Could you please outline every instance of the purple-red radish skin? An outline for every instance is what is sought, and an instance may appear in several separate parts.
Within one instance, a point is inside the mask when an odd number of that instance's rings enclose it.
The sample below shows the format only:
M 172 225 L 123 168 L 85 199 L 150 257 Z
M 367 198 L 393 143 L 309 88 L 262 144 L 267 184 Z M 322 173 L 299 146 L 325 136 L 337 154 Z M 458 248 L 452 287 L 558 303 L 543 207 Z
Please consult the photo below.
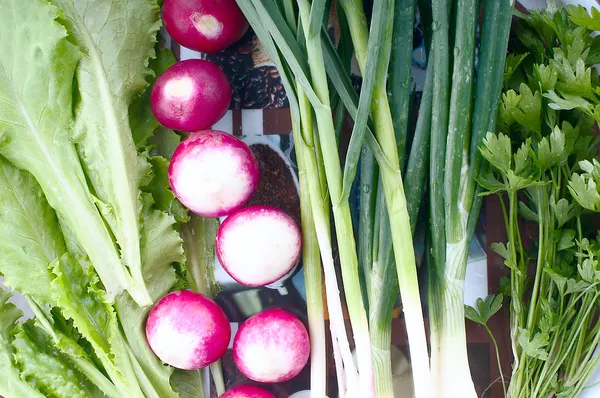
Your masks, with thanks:
M 165 27 L 172 38 L 178 43 L 188 48 L 205 53 L 212 53 L 224 50 L 242 38 L 248 29 L 249 25 L 246 19 L 234 0 L 165 0 L 162 8 Z
M 223 310 L 212 300 L 201 294 L 187 290 L 183 290 L 168 294 L 158 301 L 149 314 L 146 323 L 146 335 L 149 346 L 161 361 L 176 368 L 188 370 L 193 370 L 205 367 L 221 358 L 226 351 L 231 337 L 231 330 L 229 322 Z
M 234 361 L 240 372 L 250 379 L 261 383 L 275 383 L 287 381 L 298 375 L 306 365 L 310 355 L 310 345 L 308 333 L 302 322 L 295 315 L 280 309 L 270 309 L 251 317 L 241 325 L 234 339 L 233 350 Z
M 239 208 L 249 199 L 258 184 L 260 176 L 260 170 L 257 162 L 249 147 L 242 141 L 232 135 L 216 130 L 207 130 L 193 133 L 181 142 L 174 152 L 169 168 L 169 180 L 171 188 L 178 199 L 191 211 L 201 216 L 211 218 L 225 216 Z
M 227 217 L 218 230 L 215 246 L 219 261 L 227 273 L 240 284 L 255 287 L 268 285 L 282 278 L 296 265 L 301 252 L 302 238 L 300 229 L 293 219 L 283 211 L 277 208 L 268 206 L 251 206 L 238 210 Z
M 276 398 L 273 394 L 268 391 L 258 387 L 250 385 L 240 385 L 231 389 L 219 397 L 222 398 Z
M 164 126 L 171 129 L 187 132 L 191 132 L 208 129 L 222 118 L 228 110 L 231 100 L 231 87 L 226 76 L 219 67 L 209 61 L 194 59 L 178 62 L 169 68 L 157 78 L 153 86 L 150 99 L 152 112 L 158 121 Z

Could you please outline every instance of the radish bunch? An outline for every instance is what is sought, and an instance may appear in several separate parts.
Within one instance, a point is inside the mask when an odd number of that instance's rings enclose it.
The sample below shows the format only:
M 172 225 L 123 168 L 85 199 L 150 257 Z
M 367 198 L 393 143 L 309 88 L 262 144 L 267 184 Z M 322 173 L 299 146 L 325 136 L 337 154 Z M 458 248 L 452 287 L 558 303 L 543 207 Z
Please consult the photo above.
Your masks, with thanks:
M 239 283 L 248 286 L 266 286 L 284 278 L 292 272 L 300 257 L 302 238 L 300 228 L 290 216 L 280 209 L 268 206 L 244 206 L 258 186 L 260 175 L 258 162 L 247 144 L 232 135 L 211 128 L 226 112 L 230 104 L 232 91 L 225 75 L 215 64 L 202 60 L 189 60 L 176 63 L 156 79 L 150 97 L 153 114 L 160 123 L 168 128 L 190 133 L 177 147 L 170 162 L 168 176 L 171 189 L 182 204 L 200 217 L 215 218 L 226 217 L 220 226 L 215 242 L 216 254 L 224 269 Z M 223 310 L 211 299 L 201 294 L 186 290 L 171 293 L 159 300 L 146 319 L 146 335 L 149 346 L 164 363 L 180 369 L 192 370 L 205 367 L 219 360 L 226 351 L 231 338 L 230 324 Z M 306 365 L 310 351 L 308 334 L 302 322 L 292 314 L 279 309 L 272 309 L 253 316 L 241 325 L 234 342 L 234 360 L 241 372 L 254 381 L 269 383 L 285 381 L 295 377 Z M 213 52 L 222 50 L 241 38 L 249 26 L 234 0 L 165 0 L 163 10 L 165 25 L 172 38 L 187 47 L 204 52 Z M 241 385 L 221 395 L 228 398 L 273 398 L 272 393 L 255 386 Z

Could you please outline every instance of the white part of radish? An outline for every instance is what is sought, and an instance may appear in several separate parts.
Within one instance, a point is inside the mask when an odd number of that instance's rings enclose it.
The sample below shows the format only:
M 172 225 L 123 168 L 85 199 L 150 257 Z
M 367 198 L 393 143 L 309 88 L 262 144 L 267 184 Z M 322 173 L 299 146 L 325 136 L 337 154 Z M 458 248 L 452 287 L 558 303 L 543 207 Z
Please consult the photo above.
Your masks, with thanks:
M 270 283 L 279 279 L 293 268 L 299 256 L 301 240 L 297 227 L 292 220 L 281 216 L 273 211 L 261 211 L 250 211 L 246 214 L 240 215 L 230 224 L 225 224 L 219 239 L 221 259 L 226 270 L 235 279 L 244 284 L 251 286 L 258 286 Z
M 204 36 L 209 39 L 214 39 L 220 36 L 223 30 L 223 24 L 212 15 L 208 14 L 203 14 L 198 12 L 194 12 L 191 17 L 190 17 L 193 23 L 195 28 Z
M 192 96 L 194 89 L 194 83 L 192 79 L 187 76 L 183 77 L 169 80 L 164 87 L 164 91 L 167 96 L 183 100 L 189 100 Z
M 245 365 L 248 369 L 252 369 L 252 378 L 259 381 L 276 380 L 286 375 L 289 371 L 289 369 L 293 369 L 297 366 L 296 361 L 296 350 L 289 346 L 277 345 L 278 346 L 267 345 L 262 341 L 254 343 L 247 342 L 244 350 Z
M 231 208 L 239 204 L 241 197 L 247 197 L 252 188 L 252 179 L 248 174 L 239 171 L 245 167 L 241 158 L 235 151 L 220 149 L 206 150 L 199 154 L 190 154 L 178 161 L 176 185 L 177 194 L 182 203 L 192 211 L 200 213 L 211 212 L 216 208 Z
M 188 332 L 181 330 L 168 319 L 163 319 L 155 329 L 152 340 L 152 348 L 155 354 L 164 362 L 181 369 L 188 369 L 192 368 L 196 357 L 200 356 L 204 356 L 204 353 L 198 351 L 201 347 L 202 336 L 197 331 L 193 332 Z M 203 334 L 209 336 L 214 333 L 214 328 L 207 324 L 203 326 L 205 330 Z
M 301 321 L 292 314 L 280 309 L 270 309 L 255 315 L 244 322 L 240 327 L 234 340 L 233 353 L 234 361 L 240 372 L 252 380 L 265 383 L 274 383 L 286 381 L 298 375 L 308 362 L 310 351 L 310 343 L 308 333 Z

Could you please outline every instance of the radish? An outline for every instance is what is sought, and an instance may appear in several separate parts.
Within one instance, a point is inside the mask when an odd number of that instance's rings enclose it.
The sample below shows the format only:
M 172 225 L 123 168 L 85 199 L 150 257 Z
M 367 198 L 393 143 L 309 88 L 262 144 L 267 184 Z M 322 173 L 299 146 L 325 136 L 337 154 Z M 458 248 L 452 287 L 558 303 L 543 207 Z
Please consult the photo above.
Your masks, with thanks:
M 296 264 L 300 256 L 302 239 L 299 227 L 290 216 L 281 210 L 274 207 L 264 206 L 252 206 L 239 210 L 227 217 L 218 230 L 215 246 L 219 261 L 223 267 L 235 280 L 241 284 L 254 287 L 267 285 L 276 281 L 286 275 Z
M 271 309 L 260 313 L 250 318 L 241 325 L 234 339 L 233 348 L 234 361 L 239 370 L 247 377 L 254 381 L 266 383 L 274 383 L 287 381 L 298 375 L 304 367 L 309 359 L 310 349 L 309 337 L 306 328 L 298 318 L 290 313 L 280 309 Z
M 169 182 L 174 193 L 184 206 L 202 217 L 220 217 L 228 214 L 240 207 L 250 198 L 258 183 L 260 175 L 259 167 L 257 162 L 248 146 L 236 137 L 218 130 L 207 130 L 192 134 L 180 143 L 174 153 L 169 168 Z
M 171 129 L 187 132 L 192 132 L 209 128 L 223 117 L 230 105 L 232 91 L 226 76 L 219 67 L 209 61 L 194 59 L 177 62 L 157 78 L 152 89 L 150 98 L 152 111 L 157 120 L 164 126 Z
M 170 293 L 159 300 L 149 314 L 146 323 L 146 334 L 149 345 L 153 351 L 163 362 L 180 369 L 193 370 L 205 367 L 219 359 L 226 352 L 231 336 L 231 330 L 229 322 L 223 310 L 212 300 L 201 294 L 187 290 Z
M 258 387 L 250 385 L 240 385 L 233 388 L 219 397 L 222 398 L 276 398 L 273 394 L 268 391 Z
M 234 0 L 165 0 L 163 6 L 163 19 L 167 31 L 176 42 L 188 48 L 206 53 L 220 52 L 241 39 L 248 29 L 249 25 L 246 19 Z

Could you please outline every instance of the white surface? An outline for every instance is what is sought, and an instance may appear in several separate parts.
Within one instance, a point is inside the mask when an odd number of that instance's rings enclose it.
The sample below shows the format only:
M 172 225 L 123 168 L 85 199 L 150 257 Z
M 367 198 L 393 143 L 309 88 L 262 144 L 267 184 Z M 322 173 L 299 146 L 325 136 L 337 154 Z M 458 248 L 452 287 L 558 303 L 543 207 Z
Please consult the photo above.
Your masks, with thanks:
M 183 46 L 180 46 L 180 60 L 182 61 L 190 59 L 202 59 L 203 57 L 202 53 L 192 50 Z
M 229 134 L 233 134 L 233 122 L 232 111 L 228 110 L 222 119 L 221 119 L 215 124 L 212 127 L 213 130 L 220 130 Z
M 304 391 L 299 391 L 291 395 L 289 398 L 312 398 L 311 395 L 311 391 L 309 390 L 302 390 Z M 324 397 L 327 398 L 327 396 Z
M 24 297 L 17 291 L 12 291 L 12 295 L 12 297 L 7 301 L 12 303 L 16 306 L 23 311 L 24 315 L 20 320 L 21 321 L 35 317 Z M 7 291 L 11 291 L 10 289 L 6 287 L 3 283 L 4 281 L 4 277 L 0 276 L 0 288 Z
M 203 345 L 209 334 L 214 333 L 212 328 L 206 331 L 194 330 L 186 330 L 178 325 L 176 321 L 173 323 L 171 318 L 163 317 L 163 320 L 157 324 L 149 341 L 152 351 L 164 362 L 172 366 L 182 369 L 193 369 L 197 356 L 196 349 L 201 352 L 200 356 L 204 356 Z
M 464 304 L 475 307 L 478 298 L 484 298 L 489 294 L 488 289 L 487 259 L 485 251 L 481 246 L 475 237 L 471 243 L 468 260 L 466 268 L 464 299 Z
M 242 119 L 242 134 L 248 136 L 263 135 L 263 109 L 246 109 L 241 111 Z

